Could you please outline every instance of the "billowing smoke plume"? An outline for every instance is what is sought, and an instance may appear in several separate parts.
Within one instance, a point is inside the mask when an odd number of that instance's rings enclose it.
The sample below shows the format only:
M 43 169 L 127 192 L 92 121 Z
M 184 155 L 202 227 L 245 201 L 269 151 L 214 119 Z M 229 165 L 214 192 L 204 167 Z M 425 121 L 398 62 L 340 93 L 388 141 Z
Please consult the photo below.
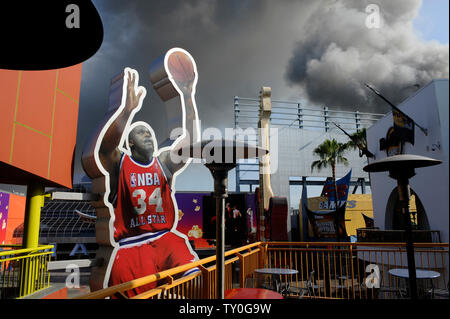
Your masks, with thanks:
M 448 77 L 448 47 L 437 43 L 425 43 L 416 36 L 411 24 L 421 5 L 419 0 L 226 0 L 94 0 L 104 25 L 104 41 L 99 51 L 83 64 L 75 170 L 80 171 L 79 159 L 82 148 L 89 134 L 104 116 L 107 108 L 110 79 L 127 65 L 139 71 L 141 84 L 148 88 L 142 109 L 134 119 L 149 122 L 157 134 L 158 141 L 164 141 L 166 131 L 164 106 L 149 84 L 148 71 L 151 62 L 172 47 L 177 46 L 188 50 L 195 58 L 199 72 L 196 100 L 203 129 L 209 127 L 225 128 L 233 126 L 233 96 L 257 97 L 261 86 L 271 86 L 273 99 L 302 101 L 303 105 L 313 104 L 364 111 L 385 113 L 390 109 L 362 85 L 364 81 L 371 83 L 389 99 L 398 102 L 418 88 L 414 84 L 424 85 L 432 79 Z M 382 18 L 381 28 L 367 28 L 365 24 L 367 16 L 366 7 L 373 2 L 378 4 Z
M 312 102 L 334 107 L 372 111 L 386 110 L 386 104 L 374 95 L 364 86 L 364 82 L 370 83 L 394 103 L 399 103 L 420 87 L 437 78 L 449 78 L 449 47 L 435 42 L 425 42 L 418 38 L 417 34 L 413 29 L 413 20 L 417 15 L 421 4 L 421 0 L 403 0 L 399 1 L 381 0 L 376 2 L 378 7 L 374 9 L 367 6 L 374 1 L 342 0 L 333 2 L 325 1 L 310 15 L 305 23 L 308 29 L 297 44 L 287 68 L 287 78 L 290 83 L 299 86 Z M 379 22 L 377 18 L 375 9 L 379 9 Z

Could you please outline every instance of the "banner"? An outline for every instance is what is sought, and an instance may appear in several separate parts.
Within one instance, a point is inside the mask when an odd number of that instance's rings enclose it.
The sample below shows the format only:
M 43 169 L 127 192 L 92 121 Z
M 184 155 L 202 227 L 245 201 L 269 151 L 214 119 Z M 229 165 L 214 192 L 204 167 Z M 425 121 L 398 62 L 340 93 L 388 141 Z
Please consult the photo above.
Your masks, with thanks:
M 315 237 L 318 238 L 336 239 L 336 233 L 334 221 L 335 211 L 326 212 L 316 211 L 311 211 L 306 206 L 305 212 L 307 213 L 308 219 L 311 225 Z M 337 213 L 339 216 L 339 235 L 341 239 L 347 239 L 348 236 L 346 231 L 344 218 L 345 214 L 345 205 L 339 207 Z
M 2 192 L 0 192 L 0 244 L 5 244 L 6 236 L 6 230 L 8 218 L 8 209 L 10 197 L 10 194 Z
M 340 179 L 336 181 L 338 197 L 338 206 L 342 206 L 346 203 L 348 196 L 349 189 L 352 170 L 350 170 L 345 176 Z M 335 209 L 335 189 L 333 181 L 329 179 L 325 184 L 322 191 L 321 196 L 325 196 L 329 199 L 327 204 L 326 202 L 324 207 L 319 207 L 322 209 Z
M 394 129 L 395 135 L 399 137 L 402 141 L 406 142 L 410 142 L 413 146 L 414 144 L 414 121 L 407 116 L 403 113 L 397 110 L 393 109 L 392 113 L 393 115 L 394 125 Z
M 357 236 L 357 228 L 366 228 L 367 226 L 363 214 L 369 218 L 373 219 L 373 215 L 372 198 L 371 194 L 352 194 L 350 193 L 346 202 L 345 217 L 345 228 L 348 236 Z M 328 197 L 323 196 L 308 197 L 308 209 L 312 211 L 318 211 L 323 210 L 319 207 L 325 207 L 328 203 Z M 312 235 L 312 229 L 309 230 L 303 229 L 303 234 L 308 234 Z M 301 204 L 298 210 L 302 211 Z M 307 215 L 301 214 L 302 218 Z M 306 218 L 302 220 L 308 219 Z
M 427 135 L 427 130 L 415 123 L 414 120 L 404 113 L 396 106 L 387 99 L 380 93 L 375 89 L 370 86 L 365 82 L 365 86 L 367 87 L 378 96 L 391 106 L 392 110 L 393 117 L 394 123 L 394 130 L 396 135 L 400 138 L 402 142 L 409 142 L 414 146 L 414 126 L 416 125 L 422 130 L 425 135 Z
M 195 248 L 205 248 L 210 246 L 204 238 L 203 215 L 203 197 L 208 193 L 176 193 L 175 196 L 178 208 L 178 223 L 177 230 L 181 233 L 186 235 L 191 243 L 194 244 Z
M 338 214 L 339 220 L 339 224 L 338 228 L 339 232 L 339 237 L 343 240 L 347 240 L 348 236 L 345 225 L 345 210 L 346 206 L 344 201 L 344 204 L 338 207 L 337 211 L 329 211 L 331 210 L 323 211 L 313 211 L 308 208 L 307 201 L 307 188 L 308 187 L 304 186 L 302 192 L 302 214 L 305 214 L 312 228 L 315 238 L 320 239 L 324 239 L 328 240 L 332 239 L 336 239 L 335 220 L 335 214 Z

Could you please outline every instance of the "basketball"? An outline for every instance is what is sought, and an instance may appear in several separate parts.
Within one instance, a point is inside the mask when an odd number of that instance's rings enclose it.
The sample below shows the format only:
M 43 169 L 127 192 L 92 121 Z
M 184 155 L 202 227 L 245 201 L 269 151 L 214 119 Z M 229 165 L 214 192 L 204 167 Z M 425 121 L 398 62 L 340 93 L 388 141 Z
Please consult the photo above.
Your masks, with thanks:
M 176 82 L 181 82 L 192 81 L 195 77 L 193 63 L 188 55 L 182 52 L 177 51 L 170 54 L 168 61 L 168 70 Z

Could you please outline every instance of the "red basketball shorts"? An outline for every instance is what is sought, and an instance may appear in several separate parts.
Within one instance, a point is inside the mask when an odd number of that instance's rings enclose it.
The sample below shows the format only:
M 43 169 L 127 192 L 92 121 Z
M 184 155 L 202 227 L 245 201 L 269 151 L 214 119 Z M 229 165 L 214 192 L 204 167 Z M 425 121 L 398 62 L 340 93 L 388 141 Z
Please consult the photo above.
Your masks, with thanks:
M 116 285 L 172 268 L 192 262 L 199 258 L 190 249 L 184 238 L 181 237 L 172 232 L 167 232 L 156 240 L 130 244 L 121 246 L 117 252 L 111 271 L 109 282 L 109 286 Z M 156 287 L 157 282 L 154 282 L 149 284 L 135 288 L 126 292 L 128 298 Z M 188 271 L 183 275 L 188 275 L 193 273 L 199 269 L 195 268 Z

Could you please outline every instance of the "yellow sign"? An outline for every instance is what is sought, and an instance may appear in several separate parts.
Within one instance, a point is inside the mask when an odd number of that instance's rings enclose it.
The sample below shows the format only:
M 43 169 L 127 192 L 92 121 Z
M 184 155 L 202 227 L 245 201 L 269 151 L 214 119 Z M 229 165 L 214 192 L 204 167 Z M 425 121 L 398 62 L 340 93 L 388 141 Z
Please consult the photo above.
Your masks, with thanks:
M 365 228 L 366 226 L 364 219 L 363 214 L 370 218 L 374 218 L 373 211 L 372 198 L 371 194 L 349 194 L 348 197 L 345 215 L 345 223 L 348 236 L 357 236 L 357 228 Z M 328 198 L 324 196 L 308 198 L 308 208 L 314 211 L 328 210 Z M 299 220 L 301 241 L 305 239 L 303 232 L 302 206 L 300 202 L 299 209 Z M 415 201 L 415 196 L 412 194 L 410 201 L 410 212 L 413 213 L 417 211 Z M 313 232 L 311 226 L 308 224 L 308 232 L 310 237 L 313 237 Z
M 362 213 L 368 217 L 373 218 L 373 210 L 371 194 L 349 194 L 348 197 L 345 215 L 345 222 L 347 234 L 350 236 L 356 236 L 356 229 L 366 227 Z M 328 210 L 328 198 L 324 196 L 308 198 L 308 208 L 314 211 Z M 299 211 L 300 227 L 301 237 L 303 240 L 304 236 L 302 232 L 302 225 L 303 221 L 302 214 L 302 208 L 300 203 Z M 309 234 L 312 238 L 312 230 L 309 224 Z

